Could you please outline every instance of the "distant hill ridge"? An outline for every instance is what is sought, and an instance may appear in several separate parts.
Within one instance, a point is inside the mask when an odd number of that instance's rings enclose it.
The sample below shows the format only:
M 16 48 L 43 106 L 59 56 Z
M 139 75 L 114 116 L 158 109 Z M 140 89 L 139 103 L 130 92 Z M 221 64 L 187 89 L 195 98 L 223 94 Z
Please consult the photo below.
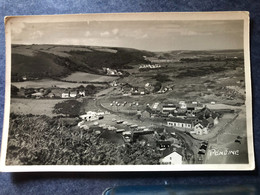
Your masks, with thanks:
M 73 72 L 78 71 L 89 72 L 87 73 L 103 74 L 102 67 L 121 69 L 122 68 L 131 68 L 131 65 L 143 63 L 149 63 L 142 56 L 152 56 L 156 55 L 152 52 L 128 48 L 107 47 L 91 46 L 79 46 L 57 45 L 24 45 L 12 44 L 12 81 L 20 81 L 24 75 L 29 78 L 58 78 L 63 77 Z

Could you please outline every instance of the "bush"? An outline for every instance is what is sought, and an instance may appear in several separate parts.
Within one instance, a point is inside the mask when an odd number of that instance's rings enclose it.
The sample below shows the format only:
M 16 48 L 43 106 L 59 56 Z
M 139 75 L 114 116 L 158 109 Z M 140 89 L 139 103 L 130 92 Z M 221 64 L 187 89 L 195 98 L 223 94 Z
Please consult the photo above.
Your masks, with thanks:
M 66 100 L 68 101 L 61 102 L 56 104 L 54 107 L 53 113 L 58 114 L 64 114 L 64 115 L 73 117 L 75 116 L 79 116 L 79 115 L 84 113 L 84 110 L 82 108 L 82 103 L 76 100 Z
M 169 78 L 169 76 L 165 74 L 158 73 L 154 78 L 155 80 L 156 78 L 156 81 L 163 83 L 164 82 L 171 81 Z

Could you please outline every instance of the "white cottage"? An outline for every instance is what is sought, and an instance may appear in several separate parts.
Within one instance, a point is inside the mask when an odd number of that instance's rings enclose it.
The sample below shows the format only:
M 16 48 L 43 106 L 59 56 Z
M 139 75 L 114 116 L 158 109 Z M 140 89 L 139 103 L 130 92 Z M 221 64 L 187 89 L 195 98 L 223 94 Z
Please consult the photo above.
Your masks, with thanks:
M 173 152 L 164 157 L 160 159 L 160 164 L 165 165 L 177 165 L 182 164 L 182 158 L 183 158 L 181 154 L 176 151 Z
M 63 92 L 61 96 L 63 98 L 69 98 L 70 95 L 69 92 Z
M 70 92 L 70 97 L 74 98 L 77 97 L 77 91 L 74 91 Z
M 80 116 L 80 118 L 87 121 L 92 121 L 100 119 L 99 118 L 99 117 L 96 112 L 89 111 L 85 114 Z

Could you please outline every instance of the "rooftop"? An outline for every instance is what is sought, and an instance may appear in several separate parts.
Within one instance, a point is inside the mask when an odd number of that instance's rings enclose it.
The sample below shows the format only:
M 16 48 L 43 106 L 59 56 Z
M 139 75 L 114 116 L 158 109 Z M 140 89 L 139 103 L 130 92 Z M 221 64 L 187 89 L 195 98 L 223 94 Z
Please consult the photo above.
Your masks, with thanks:
M 168 122 L 174 122 L 187 123 L 191 123 L 195 120 L 193 119 L 189 119 L 185 118 L 185 119 L 182 118 L 173 117 L 169 119 Z
M 170 147 L 165 149 L 163 152 L 163 158 L 175 152 L 182 156 L 182 149 L 180 148 L 176 148 L 172 146 L 170 146 Z

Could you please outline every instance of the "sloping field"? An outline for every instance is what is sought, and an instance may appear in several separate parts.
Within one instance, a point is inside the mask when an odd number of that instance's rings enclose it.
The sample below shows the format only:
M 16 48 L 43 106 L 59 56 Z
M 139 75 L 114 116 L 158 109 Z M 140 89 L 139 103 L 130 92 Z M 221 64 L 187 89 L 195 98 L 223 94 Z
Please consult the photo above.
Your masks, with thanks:
M 61 79 L 64 80 L 68 81 L 85 82 L 83 81 L 87 82 L 110 82 L 115 80 L 119 78 L 120 77 L 105 76 L 101 75 L 93 74 L 82 72 L 76 72 L 64 78 Z
M 55 55 L 42 52 L 31 51 L 27 49 L 25 51 L 26 55 L 18 53 L 20 54 L 13 53 L 12 56 L 12 67 L 11 71 L 12 77 L 12 81 L 19 81 L 22 76 L 24 76 L 36 78 L 45 78 L 51 76 L 62 76 L 67 75 L 71 72 L 68 68 L 64 66 L 57 60 Z
M 31 79 L 42 78 L 59 78 L 64 77 L 71 73 L 78 71 L 99 74 L 103 73 L 102 67 L 121 69 L 124 68 L 130 68 L 129 64 L 148 63 L 142 56 L 148 56 L 155 55 L 151 52 L 143 51 L 134 49 L 124 48 L 96 47 L 87 46 L 49 45 L 12 45 L 12 81 L 20 81 L 24 75 Z
M 11 101 L 11 107 L 10 111 L 12 114 L 12 112 L 16 114 L 25 114 L 42 115 L 53 116 L 58 115 L 52 113 L 54 106 L 58 103 L 63 101 L 65 100 L 42 99 L 37 100 L 35 99 L 26 99 L 16 98 L 12 98 Z
M 58 81 L 50 79 L 42 79 L 40 80 L 31 81 L 19 82 L 12 82 L 12 86 L 13 85 L 19 88 L 23 87 L 26 88 L 50 88 L 54 86 L 60 88 L 69 88 L 67 87 L 73 88 L 80 87 L 78 86 L 82 85 L 86 87 L 89 84 L 76 83 L 72 83 L 68 82 Z

